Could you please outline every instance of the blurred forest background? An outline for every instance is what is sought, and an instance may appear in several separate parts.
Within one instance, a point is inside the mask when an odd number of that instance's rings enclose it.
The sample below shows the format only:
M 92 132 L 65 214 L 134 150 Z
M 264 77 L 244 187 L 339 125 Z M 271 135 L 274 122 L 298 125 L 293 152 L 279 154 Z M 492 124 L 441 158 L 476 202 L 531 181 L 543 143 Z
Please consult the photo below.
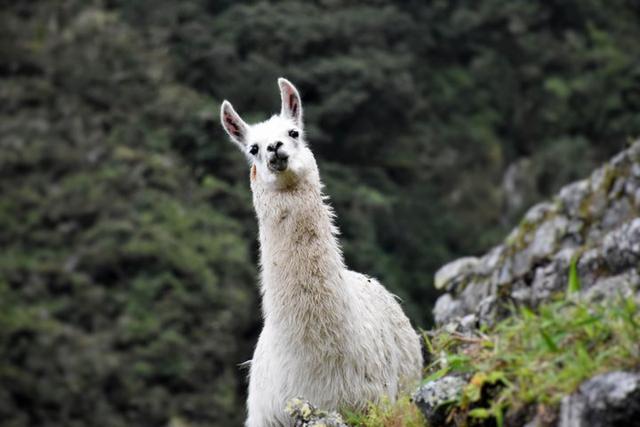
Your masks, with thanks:
M 302 92 L 308 133 L 343 233 L 344 254 L 350 267 L 376 276 L 401 298 L 415 325 L 428 327 L 433 300 L 432 275 L 440 265 L 462 255 L 481 253 L 497 242 L 530 204 L 553 193 L 562 184 L 583 176 L 640 132 L 640 2 L 631 0 L 552 0 L 543 2 L 500 0 L 365 1 L 97 0 L 2 1 L 0 15 L 0 424 L 4 426 L 239 426 L 244 418 L 245 373 L 237 365 L 250 358 L 261 324 L 256 283 L 256 234 L 245 160 L 227 140 L 218 122 L 219 102 L 228 98 L 248 122 L 262 120 L 279 110 L 276 77 L 287 76 Z

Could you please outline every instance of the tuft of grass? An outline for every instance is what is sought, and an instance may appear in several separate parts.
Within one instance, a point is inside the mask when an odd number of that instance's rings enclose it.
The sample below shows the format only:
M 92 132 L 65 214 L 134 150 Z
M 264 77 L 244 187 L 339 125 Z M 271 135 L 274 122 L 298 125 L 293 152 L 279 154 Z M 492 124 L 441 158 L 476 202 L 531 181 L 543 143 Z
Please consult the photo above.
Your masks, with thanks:
M 580 383 L 598 374 L 616 369 L 637 369 L 640 365 L 640 312 L 634 299 L 619 298 L 602 305 L 589 305 L 575 301 L 563 300 L 554 301 L 541 306 L 536 311 L 526 308 L 514 309 L 514 315 L 491 328 L 472 337 L 442 332 L 431 333 L 429 344 L 433 353 L 441 357 L 429 367 L 428 371 L 432 378 L 455 372 L 471 373 L 471 379 L 460 400 L 452 408 L 456 419 L 478 420 L 492 418 L 500 427 L 507 412 L 515 413 L 531 405 L 549 408 L 556 408 L 562 397 L 574 391 Z M 568 289 L 579 289 L 579 285 L 569 284 Z
M 419 409 L 413 404 L 408 396 L 404 396 L 393 403 L 388 400 L 384 400 L 378 404 L 370 404 L 365 412 L 360 413 L 346 411 L 343 413 L 345 421 L 348 425 L 356 427 L 424 427 L 426 423 Z

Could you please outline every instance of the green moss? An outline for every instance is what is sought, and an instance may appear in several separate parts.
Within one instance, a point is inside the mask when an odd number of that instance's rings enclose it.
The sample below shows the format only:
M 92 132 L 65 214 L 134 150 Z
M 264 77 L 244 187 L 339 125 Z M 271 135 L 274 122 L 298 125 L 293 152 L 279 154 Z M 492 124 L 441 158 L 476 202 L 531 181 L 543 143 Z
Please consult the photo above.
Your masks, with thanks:
M 622 170 L 614 168 L 614 167 L 608 164 L 604 166 L 604 176 L 601 183 L 600 188 L 596 189 L 599 191 L 603 191 L 606 194 L 608 194 L 613 184 L 617 178 L 622 175 Z
M 597 196 L 607 198 L 611 189 L 615 182 L 619 177 L 625 177 L 629 174 L 628 167 L 615 168 L 609 164 L 603 166 L 603 176 L 597 188 L 593 189 L 581 202 L 579 208 L 579 216 L 588 225 L 582 229 L 586 231 L 589 229 L 589 225 L 593 223 L 593 206 Z M 590 184 L 593 185 L 593 176 L 590 181 Z

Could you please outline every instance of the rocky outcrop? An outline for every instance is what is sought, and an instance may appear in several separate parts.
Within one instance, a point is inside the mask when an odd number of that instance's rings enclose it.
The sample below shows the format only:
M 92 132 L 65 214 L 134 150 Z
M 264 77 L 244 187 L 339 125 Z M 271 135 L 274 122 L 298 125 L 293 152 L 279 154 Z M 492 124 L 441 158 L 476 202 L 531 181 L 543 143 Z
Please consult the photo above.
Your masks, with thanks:
M 618 296 L 640 298 L 640 140 L 596 170 L 589 178 L 564 187 L 553 200 L 537 204 L 528 211 L 521 222 L 502 243 L 480 257 L 465 257 L 445 265 L 435 275 L 435 286 L 445 291 L 434 306 L 434 317 L 441 330 L 466 336 L 475 335 L 481 325 L 491 326 L 510 313 L 509 307 L 522 306 L 534 307 L 560 294 L 591 303 L 603 302 Z M 625 426 L 640 419 L 640 373 L 618 371 L 598 375 L 585 382 L 572 394 L 563 399 L 559 413 L 543 419 L 549 414 L 535 415 L 533 419 L 525 415 L 529 427 L 538 425 L 563 427 L 606 426 Z M 445 420 L 447 407 L 464 389 L 465 381 L 452 374 L 423 385 L 413 397 L 431 425 L 454 425 Z M 507 425 L 522 425 L 511 422 Z
M 421 386 L 413 395 L 413 399 L 424 415 L 429 424 L 435 426 L 444 424 L 447 416 L 447 403 L 454 401 L 460 398 L 463 390 L 467 383 L 468 379 L 457 376 L 446 376 L 437 380 L 429 382 Z
M 286 413 L 293 419 L 295 427 L 348 427 L 344 422 L 340 414 L 333 412 L 324 411 L 317 408 L 309 402 L 300 398 L 295 398 L 288 401 L 285 410 Z
M 435 286 L 447 292 L 438 299 L 434 309 L 435 322 L 441 325 L 457 319 L 465 319 L 466 323 L 492 324 L 507 313 L 506 307 L 512 304 L 534 306 L 565 290 L 571 264 L 575 261 L 581 284 L 581 297 L 596 299 L 620 293 L 638 295 L 640 280 L 638 269 L 640 257 L 640 140 L 616 156 L 586 179 L 564 187 L 553 200 L 537 204 L 528 211 L 521 222 L 502 243 L 480 258 L 467 257 L 443 266 L 436 275 Z
M 572 395 L 565 398 L 562 403 L 559 427 L 593 427 L 630 426 L 629 420 L 634 420 L 639 426 L 640 422 L 640 374 L 618 371 L 597 376 L 581 385 L 578 391 Z

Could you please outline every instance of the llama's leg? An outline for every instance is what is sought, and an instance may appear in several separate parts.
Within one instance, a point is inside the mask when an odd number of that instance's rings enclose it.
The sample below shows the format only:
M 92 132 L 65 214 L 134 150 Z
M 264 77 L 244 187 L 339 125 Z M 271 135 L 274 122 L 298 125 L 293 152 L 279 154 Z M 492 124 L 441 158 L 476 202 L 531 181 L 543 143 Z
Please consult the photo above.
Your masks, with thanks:
M 276 399 L 277 393 L 276 388 L 270 387 L 273 383 L 263 381 L 265 377 L 259 368 L 258 370 L 252 370 L 253 377 L 250 382 L 249 389 L 249 394 L 247 402 L 248 416 L 245 425 L 247 427 L 287 427 L 292 424 L 285 414 L 285 403 Z
M 285 402 L 278 399 L 282 392 L 279 385 L 278 370 L 274 361 L 278 356 L 268 349 L 268 343 L 271 339 L 269 335 L 270 328 L 265 326 L 258 341 L 251 365 L 249 381 L 249 390 L 247 402 L 248 417 L 246 423 L 246 427 L 286 427 L 291 424 L 285 414 Z

